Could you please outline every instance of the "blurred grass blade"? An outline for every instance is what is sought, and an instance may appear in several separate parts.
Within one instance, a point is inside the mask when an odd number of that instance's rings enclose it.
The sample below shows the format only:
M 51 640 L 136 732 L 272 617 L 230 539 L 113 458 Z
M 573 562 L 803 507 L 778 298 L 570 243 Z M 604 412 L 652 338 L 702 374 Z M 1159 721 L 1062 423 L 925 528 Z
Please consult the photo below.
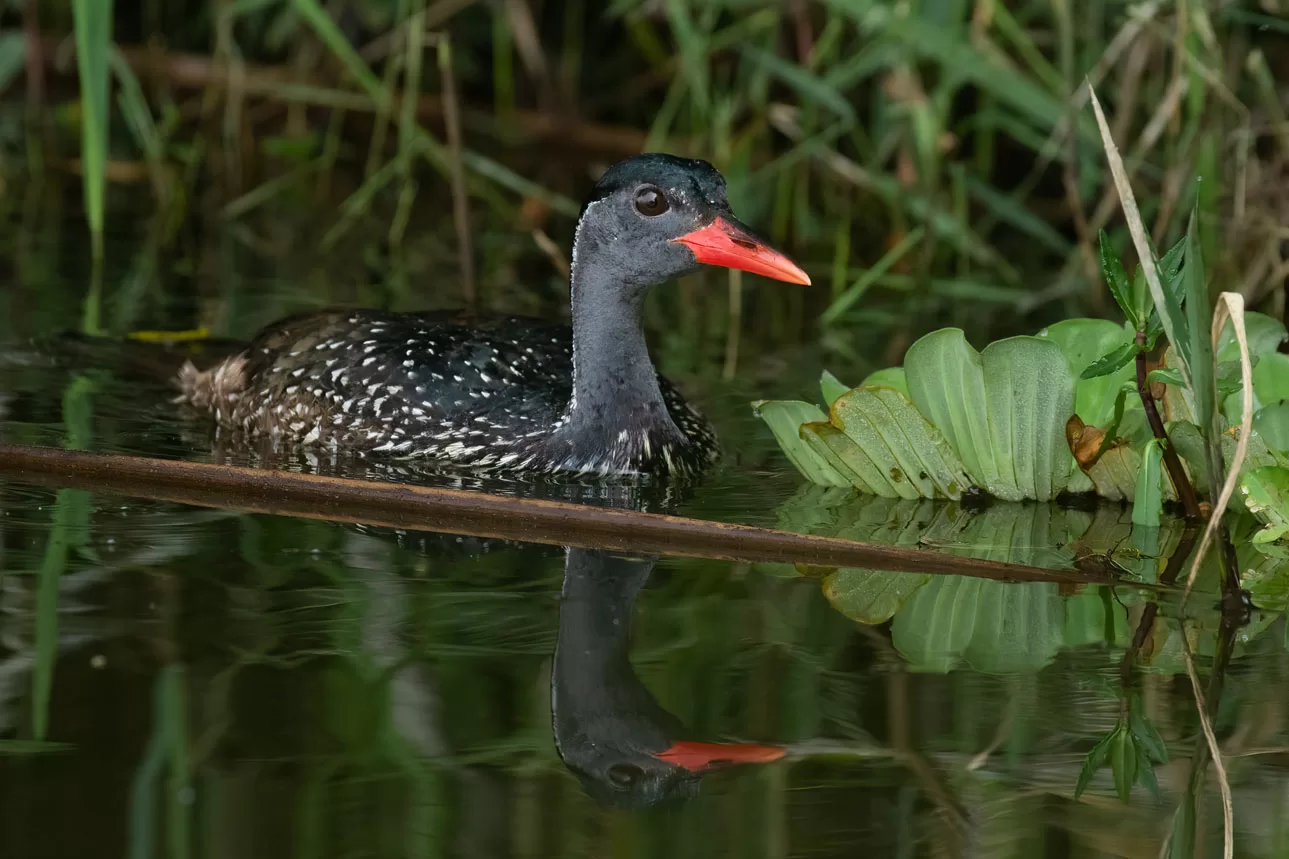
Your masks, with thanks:
M 546 204 L 553 210 L 570 217 L 577 217 L 581 207 L 571 199 L 548 189 L 522 176 L 500 163 L 478 153 L 470 151 L 462 151 L 462 160 L 474 172 L 522 196 L 535 198 Z
M 362 87 L 382 111 L 388 113 L 392 108 L 392 99 L 390 94 L 320 4 L 314 0 L 292 0 L 292 6 L 297 12 L 312 28 L 317 36 L 345 67 L 350 76 Z M 78 2 L 93 2 L 93 0 L 78 0 Z
M 755 46 L 744 44 L 739 51 L 743 57 L 769 72 L 803 98 L 827 107 L 852 124 L 857 120 L 854 109 L 841 92 L 826 80 L 797 65 Z
M 23 70 L 26 59 L 26 36 L 20 31 L 6 31 L 0 34 L 0 92 L 6 90 Z
M 118 97 L 121 113 L 136 143 L 144 154 L 148 164 L 149 174 L 159 201 L 164 202 L 168 195 L 164 165 L 164 142 L 158 130 L 137 77 L 131 67 L 115 49 L 109 52 L 109 61 L 114 75 L 120 86 Z
M 834 300 L 821 316 L 821 321 L 826 324 L 834 322 L 862 297 L 871 285 L 877 281 L 908 252 L 919 244 L 924 234 L 923 227 L 917 227 L 908 233 L 893 247 L 884 254 L 873 267 L 863 272 L 856 282 Z
M 109 81 L 108 59 L 112 36 L 112 0 L 72 0 L 82 110 L 82 164 L 86 216 L 90 226 L 95 259 L 101 259 L 103 252 L 103 239 L 105 176 L 109 135 L 108 122 L 108 103 Z

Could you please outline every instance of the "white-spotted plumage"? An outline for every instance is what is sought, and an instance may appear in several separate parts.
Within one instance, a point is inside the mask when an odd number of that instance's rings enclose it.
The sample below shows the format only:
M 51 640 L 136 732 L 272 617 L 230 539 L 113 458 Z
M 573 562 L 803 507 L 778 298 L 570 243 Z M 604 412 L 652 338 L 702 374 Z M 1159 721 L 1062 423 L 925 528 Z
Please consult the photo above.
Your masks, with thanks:
M 572 337 L 567 327 L 511 317 L 469 327 L 445 315 L 357 311 L 295 317 L 265 331 L 245 350 L 204 371 L 186 365 L 179 378 L 183 402 L 214 417 L 221 426 L 247 436 L 273 439 L 275 443 L 439 459 L 474 467 L 609 474 L 636 473 L 693 474 L 703 469 L 717 457 L 715 432 L 662 376 L 658 385 L 670 420 L 658 427 L 645 422 L 612 428 L 611 443 L 585 449 L 560 438 L 572 407 Z

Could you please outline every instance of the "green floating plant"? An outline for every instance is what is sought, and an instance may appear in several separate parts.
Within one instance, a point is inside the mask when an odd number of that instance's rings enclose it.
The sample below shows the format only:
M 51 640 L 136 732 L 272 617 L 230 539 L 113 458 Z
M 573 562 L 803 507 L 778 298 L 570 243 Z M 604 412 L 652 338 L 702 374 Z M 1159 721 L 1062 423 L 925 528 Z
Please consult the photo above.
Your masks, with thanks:
M 970 486 L 978 486 L 998 498 L 1050 500 L 1067 488 L 1072 464 L 1065 438 L 1065 425 L 1074 407 L 1074 377 L 1057 343 L 1037 337 L 1018 337 L 1000 341 L 977 353 L 959 329 L 945 329 L 926 335 L 910 348 L 904 367 L 883 371 L 850 390 L 826 373 L 820 387 L 830 408 L 827 417 L 807 402 L 757 402 L 757 413 L 766 421 L 790 460 L 811 480 L 826 485 L 848 484 L 866 493 L 895 498 L 959 498 Z M 795 416 L 808 418 L 793 425 Z
M 812 482 L 890 498 L 959 498 L 972 486 L 1002 500 L 1051 500 L 1061 494 L 1091 492 L 1108 499 L 1136 502 L 1142 488 L 1150 490 L 1141 514 L 1143 524 L 1155 517 L 1163 501 L 1177 498 L 1171 481 L 1162 475 L 1163 445 L 1154 439 L 1136 389 L 1134 359 L 1140 350 L 1133 327 L 1145 328 L 1147 346 L 1160 335 L 1157 317 L 1124 325 L 1098 319 L 1072 319 L 1053 324 L 1036 334 L 996 341 L 977 353 L 958 328 L 941 329 L 925 336 L 910 346 L 903 366 L 876 371 L 853 389 L 825 370 L 819 392 L 827 409 L 802 401 L 761 401 L 753 404 L 792 463 Z M 1284 325 L 1270 316 L 1249 313 L 1250 344 L 1255 355 L 1254 381 L 1256 413 L 1246 468 L 1289 462 L 1289 396 L 1275 349 L 1286 337 Z M 1179 370 L 1167 365 L 1172 349 L 1165 352 L 1165 366 L 1150 371 L 1150 379 L 1168 386 L 1162 406 L 1169 433 L 1195 485 L 1207 487 L 1206 444 Z M 1237 348 L 1228 336 L 1216 352 L 1215 388 L 1224 405 L 1223 427 L 1238 422 L 1238 366 L 1226 359 Z M 1074 425 L 1092 430 L 1099 441 L 1090 456 L 1069 432 Z M 1218 439 L 1228 458 L 1236 440 L 1229 430 Z M 1172 253 L 1161 262 L 1177 278 Z
M 1213 315 L 1194 214 L 1185 236 L 1160 257 L 1152 251 L 1130 279 L 1102 232 L 1100 248 L 1102 274 L 1126 321 L 1121 325 L 1106 320 L 1074 319 L 1054 324 L 1033 337 L 1016 337 L 994 342 L 978 353 L 956 327 L 928 333 L 909 348 L 903 367 L 878 371 L 853 390 L 825 370 L 819 386 L 828 414 L 805 402 L 760 402 L 754 405 L 792 462 L 813 482 L 896 499 L 959 498 L 972 487 L 1005 501 L 1051 500 L 1063 493 L 1087 493 L 1135 503 L 1137 524 L 1157 527 L 1164 500 L 1179 499 L 1192 519 L 1200 515 L 1195 490 L 1221 479 L 1235 441 L 1229 428 L 1241 424 L 1243 374 L 1238 344 L 1229 326 L 1218 338 L 1211 335 Z M 1289 458 L 1289 357 L 1276 351 L 1287 336 L 1284 325 L 1271 317 L 1250 312 L 1244 316 L 1252 368 L 1254 421 L 1243 471 Z M 1151 361 L 1166 336 L 1161 367 Z M 1162 399 L 1146 385 L 1164 385 Z

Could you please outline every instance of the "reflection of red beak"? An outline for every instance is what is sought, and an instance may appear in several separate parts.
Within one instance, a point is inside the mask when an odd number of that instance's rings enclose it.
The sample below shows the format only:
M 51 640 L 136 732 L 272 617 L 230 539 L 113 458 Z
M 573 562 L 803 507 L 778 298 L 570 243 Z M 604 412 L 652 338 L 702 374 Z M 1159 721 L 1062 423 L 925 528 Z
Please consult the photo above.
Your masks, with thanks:
M 723 766 L 736 764 L 767 763 L 775 761 L 783 757 L 786 751 L 781 747 L 743 743 L 713 743 L 678 741 L 663 752 L 653 753 L 653 757 L 681 767 L 691 772 L 697 773 Z
M 806 285 L 811 283 L 809 276 L 787 257 L 766 245 L 739 225 L 718 217 L 709 225 L 672 240 L 690 248 L 698 262 L 746 271 L 782 281 Z

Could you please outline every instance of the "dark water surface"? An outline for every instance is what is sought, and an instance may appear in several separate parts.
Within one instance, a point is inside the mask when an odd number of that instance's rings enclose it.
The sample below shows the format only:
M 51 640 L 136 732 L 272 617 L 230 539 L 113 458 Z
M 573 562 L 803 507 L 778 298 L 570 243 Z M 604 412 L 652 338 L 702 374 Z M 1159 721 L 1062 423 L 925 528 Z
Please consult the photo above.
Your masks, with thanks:
M 1134 671 L 1122 664 L 1154 594 L 1151 590 L 835 571 L 677 559 L 647 559 L 202 509 L 4 481 L 0 499 L 0 857 L 715 857 L 1156 857 L 1175 826 L 1177 855 L 1220 855 L 1222 820 L 1211 769 L 1192 807 L 1184 802 L 1202 737 L 1186 664 L 1189 650 L 1205 690 L 1216 699 L 1216 726 L 1235 798 L 1238 857 L 1289 856 L 1289 747 L 1285 735 L 1289 674 L 1281 567 L 1241 547 L 1258 606 L 1247 626 L 1222 627 L 1211 587 L 1192 599 L 1184 644 L 1174 593 L 1160 597 L 1158 620 L 1141 634 Z M 1133 529 L 1125 511 L 996 506 L 980 514 L 928 504 L 876 501 L 803 488 L 747 407 L 753 397 L 806 390 L 815 364 L 773 383 L 689 381 L 722 433 L 727 459 L 696 491 L 669 498 L 580 489 L 575 497 L 729 521 L 803 529 L 1031 564 L 1109 569 L 1153 583 L 1182 539 L 1181 528 Z M 142 370 L 157 354 L 139 345 L 102 347 L 38 338 L 76 327 L 84 283 L 58 279 L 9 285 L 0 356 L 0 439 L 205 461 L 256 462 L 247 451 L 212 451 L 205 428 L 180 419 L 162 377 Z M 1083 759 L 1129 706 L 1160 733 L 1169 760 L 1154 767 L 1158 794 L 1139 782 L 1124 805 L 1106 768 L 1074 799 Z M 782 758 L 692 773 L 654 756 L 678 741 L 734 741 L 782 747 Z M 292 291 L 252 278 L 220 334 L 243 337 L 264 320 L 244 302 L 290 307 Z M 196 299 L 175 299 L 146 324 L 189 325 Z M 373 470 L 363 476 L 468 485 L 460 476 Z M 108 274 L 103 312 L 110 318 L 130 283 Z M 1194 808 L 1195 850 L 1188 852 L 1180 807 Z M 532 494 L 532 486 L 500 483 L 490 490 Z

